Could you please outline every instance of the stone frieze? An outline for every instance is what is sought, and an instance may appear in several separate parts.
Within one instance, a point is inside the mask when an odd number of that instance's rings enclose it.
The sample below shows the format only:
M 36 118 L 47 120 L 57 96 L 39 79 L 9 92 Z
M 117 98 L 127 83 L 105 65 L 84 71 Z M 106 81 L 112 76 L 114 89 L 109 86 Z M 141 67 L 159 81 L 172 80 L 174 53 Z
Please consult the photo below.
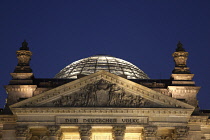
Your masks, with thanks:
M 138 95 L 135 95 L 130 93 L 126 93 L 124 89 L 123 88 L 116 85 L 105 80 L 101 79 L 101 80 L 95 82 L 87 85 L 78 92 L 69 95 L 63 96 L 58 100 L 54 101 L 53 102 L 54 106 L 59 107 L 67 106 L 70 107 L 146 107 L 157 106 L 161 106 L 157 104 L 147 100 Z

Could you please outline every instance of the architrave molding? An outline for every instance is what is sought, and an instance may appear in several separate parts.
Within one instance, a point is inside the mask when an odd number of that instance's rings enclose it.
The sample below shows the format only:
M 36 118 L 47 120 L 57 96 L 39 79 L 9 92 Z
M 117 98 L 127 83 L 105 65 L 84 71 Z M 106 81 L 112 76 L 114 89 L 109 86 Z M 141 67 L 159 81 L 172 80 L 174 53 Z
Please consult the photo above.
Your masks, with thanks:
M 126 113 L 128 115 L 132 115 L 137 114 L 137 116 L 151 116 L 159 114 L 162 116 L 181 116 L 190 117 L 191 113 L 192 113 L 193 109 L 188 109 L 170 108 L 91 108 L 87 107 L 79 108 L 74 107 L 74 108 L 69 107 L 61 108 L 63 107 L 44 108 L 40 107 L 42 108 L 13 108 L 13 113 L 17 115 L 22 115 L 27 114 L 25 115 L 46 114 L 70 114 L 68 115 L 75 114 L 86 115 L 86 114 L 90 115 L 91 114 L 97 113 L 101 115 L 105 114 L 106 115 L 110 114 L 118 116 Z

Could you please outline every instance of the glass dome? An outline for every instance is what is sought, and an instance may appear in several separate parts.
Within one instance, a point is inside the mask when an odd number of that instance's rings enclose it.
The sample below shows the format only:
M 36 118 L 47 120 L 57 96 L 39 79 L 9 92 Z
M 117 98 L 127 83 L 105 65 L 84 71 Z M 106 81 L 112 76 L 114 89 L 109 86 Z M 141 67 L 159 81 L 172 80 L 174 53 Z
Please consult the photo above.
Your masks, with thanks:
M 103 70 L 107 71 L 114 74 L 121 76 L 123 75 L 127 77 L 127 79 L 149 79 L 149 77 L 141 70 L 136 66 L 129 62 L 118 58 L 106 55 L 96 55 L 94 56 L 93 56 L 76 61 L 67 66 L 63 69 L 57 74 L 56 74 L 55 78 L 72 79 L 76 79 L 78 75 L 89 75 L 98 71 Z

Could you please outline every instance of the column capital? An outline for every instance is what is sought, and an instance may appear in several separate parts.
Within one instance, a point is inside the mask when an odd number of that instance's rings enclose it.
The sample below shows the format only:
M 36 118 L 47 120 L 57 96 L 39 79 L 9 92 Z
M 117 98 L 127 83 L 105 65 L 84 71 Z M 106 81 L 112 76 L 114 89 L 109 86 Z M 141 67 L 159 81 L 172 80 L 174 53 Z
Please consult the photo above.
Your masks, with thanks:
M 54 125 L 50 126 L 47 127 L 49 136 L 58 136 L 60 133 L 60 126 Z
M 157 140 L 172 140 L 171 136 L 163 136 L 165 135 L 157 137 Z
M 27 137 L 29 133 L 29 130 L 27 126 L 17 126 L 16 129 L 16 136 L 19 137 Z
M 115 127 L 114 125 L 112 131 L 113 129 L 113 133 L 115 137 L 118 136 L 124 136 L 125 131 L 126 127 L 127 126 L 121 125 L 116 125 Z
M 173 134 L 173 138 L 176 139 L 181 139 L 179 138 L 183 139 L 181 138 L 187 138 L 187 137 L 189 133 L 189 127 L 187 126 L 178 126 L 177 128 L 176 126 Z
M 88 125 L 81 125 L 80 127 L 79 125 L 78 131 L 79 129 L 80 136 L 83 137 L 85 136 L 90 137 L 91 135 L 91 129 L 92 127 Z
M 145 126 L 143 130 L 143 133 L 144 137 L 156 137 L 157 131 L 157 126 Z

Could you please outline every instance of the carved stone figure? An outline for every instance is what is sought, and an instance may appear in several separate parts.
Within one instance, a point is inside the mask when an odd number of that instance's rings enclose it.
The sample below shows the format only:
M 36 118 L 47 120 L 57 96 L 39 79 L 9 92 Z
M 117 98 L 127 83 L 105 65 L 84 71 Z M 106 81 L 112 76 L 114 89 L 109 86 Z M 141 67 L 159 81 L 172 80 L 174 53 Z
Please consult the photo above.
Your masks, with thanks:
M 80 107 L 96 107 L 94 106 L 101 107 L 142 107 L 149 103 L 148 102 L 147 100 L 138 95 L 133 95 L 129 93 L 125 93 L 124 89 L 116 85 L 102 79 L 98 81 L 91 84 L 89 84 L 83 88 L 78 92 L 65 96 L 62 97 L 58 100 L 52 103 L 56 106 L 61 106 Z

